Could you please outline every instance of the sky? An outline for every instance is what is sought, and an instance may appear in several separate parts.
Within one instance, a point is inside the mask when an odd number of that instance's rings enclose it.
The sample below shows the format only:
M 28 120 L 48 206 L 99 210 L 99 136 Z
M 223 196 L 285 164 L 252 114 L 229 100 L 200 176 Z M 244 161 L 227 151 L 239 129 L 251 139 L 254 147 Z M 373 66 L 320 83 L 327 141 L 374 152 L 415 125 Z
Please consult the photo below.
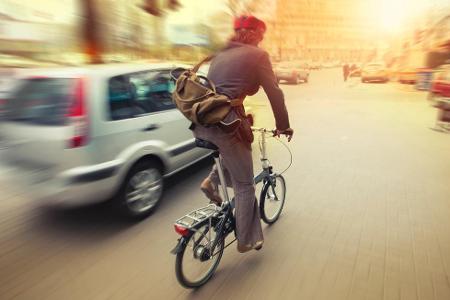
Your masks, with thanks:
M 369 16 L 377 22 L 383 30 L 397 32 L 403 29 L 416 17 L 421 15 L 427 8 L 434 7 L 444 9 L 450 15 L 450 0 L 354 0 L 355 2 L 362 1 L 368 4 L 367 8 L 370 12 Z M 75 21 L 79 13 L 78 0 L 0 0 L 0 13 L 4 13 L 18 19 L 42 22 L 70 23 Z M 218 12 L 227 10 L 226 4 L 228 0 L 180 0 L 182 7 L 177 11 L 172 11 L 166 15 L 166 21 L 169 26 L 172 24 L 184 24 L 207 23 L 208 17 Z M 101 3 L 120 1 L 125 1 L 128 3 L 138 2 L 141 0 L 96 0 Z M 271 2 L 276 0 L 260 0 Z
M 172 12 L 168 15 L 167 20 L 167 24 L 194 24 L 198 23 L 207 22 L 208 17 L 218 12 L 226 10 L 227 8 L 225 4 L 226 0 L 181 0 L 182 7 L 178 11 Z
M 382 29 L 389 31 L 398 32 L 407 28 L 410 22 L 414 22 L 419 16 L 424 16 L 424 12 L 428 11 L 429 8 L 435 8 L 435 10 L 443 10 L 443 13 L 450 15 L 450 1 L 448 0 L 376 0 L 376 5 L 374 11 L 374 17 L 378 19 Z

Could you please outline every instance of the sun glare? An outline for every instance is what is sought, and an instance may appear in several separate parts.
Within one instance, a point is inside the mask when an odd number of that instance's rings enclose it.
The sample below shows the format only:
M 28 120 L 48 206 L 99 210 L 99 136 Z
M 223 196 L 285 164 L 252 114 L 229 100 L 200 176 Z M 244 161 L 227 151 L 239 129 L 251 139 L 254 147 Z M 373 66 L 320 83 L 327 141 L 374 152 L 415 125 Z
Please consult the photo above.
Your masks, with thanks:
M 383 30 L 393 32 L 397 32 L 401 29 L 404 22 L 406 12 L 404 7 L 404 1 L 398 0 L 382 0 L 379 12 L 379 24 Z
M 375 2 L 377 9 L 374 9 L 373 14 L 377 16 L 377 21 L 379 25 L 384 31 L 389 32 L 398 33 L 403 30 L 407 29 L 408 24 L 416 22 L 416 18 L 419 18 L 425 16 L 430 8 L 434 7 L 435 8 L 449 2 L 441 0 L 408 0 L 410 1 L 402 0 L 383 0 Z

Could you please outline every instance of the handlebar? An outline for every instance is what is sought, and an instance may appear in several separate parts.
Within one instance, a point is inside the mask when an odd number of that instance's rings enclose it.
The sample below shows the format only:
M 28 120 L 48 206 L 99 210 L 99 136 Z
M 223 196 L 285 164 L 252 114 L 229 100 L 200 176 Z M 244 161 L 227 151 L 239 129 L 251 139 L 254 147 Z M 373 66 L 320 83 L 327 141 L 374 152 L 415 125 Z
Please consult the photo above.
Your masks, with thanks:
M 271 130 L 269 129 L 256 127 L 252 126 L 251 129 L 254 132 L 259 132 L 263 134 L 265 133 L 269 133 L 273 135 L 271 136 L 277 136 L 284 135 L 288 138 L 288 142 L 290 142 L 292 138 L 293 132 L 292 130 L 290 133 L 286 132 L 277 132 L 277 130 Z
M 275 134 L 276 130 L 272 130 L 264 128 L 256 127 L 252 126 L 251 129 L 251 130 L 255 132 L 270 133 Z

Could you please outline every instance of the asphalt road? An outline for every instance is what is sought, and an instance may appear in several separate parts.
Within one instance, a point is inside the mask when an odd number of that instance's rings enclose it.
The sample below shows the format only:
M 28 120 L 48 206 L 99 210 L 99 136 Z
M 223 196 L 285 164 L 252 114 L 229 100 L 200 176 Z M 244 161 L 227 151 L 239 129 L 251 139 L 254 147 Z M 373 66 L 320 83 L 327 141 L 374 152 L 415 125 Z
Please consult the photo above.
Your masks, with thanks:
M 274 226 L 263 226 L 266 242 L 262 251 L 240 254 L 231 246 L 227 249 L 215 275 L 207 285 L 197 291 L 187 290 L 178 285 L 174 271 L 175 257 L 169 253 L 178 238 L 172 227 L 173 221 L 190 210 L 206 203 L 198 187 L 211 165 L 211 161 L 204 161 L 173 177 L 168 182 L 164 201 L 152 216 L 138 223 L 130 223 L 111 215 L 108 205 L 62 210 L 36 203 L 24 197 L 22 191 L 13 189 L 0 181 L 0 299 L 414 299 L 450 299 L 450 136 L 430 129 L 434 125 L 435 111 L 426 102 L 426 94 L 396 83 L 380 84 L 362 84 L 355 80 L 343 83 L 340 70 L 313 71 L 309 83 L 295 86 L 282 84 L 295 134 L 289 147 L 293 155 L 293 164 L 285 174 L 287 181 L 287 202 L 282 216 Z M 261 93 L 247 101 L 256 115 L 256 125 L 272 128 L 274 123 L 268 100 Z M 269 140 L 269 157 L 276 169 L 281 170 L 289 165 L 289 154 L 282 144 Z M 0 170 L 0 179 L 7 174 L 8 170 Z M 258 154 L 255 144 L 255 163 Z

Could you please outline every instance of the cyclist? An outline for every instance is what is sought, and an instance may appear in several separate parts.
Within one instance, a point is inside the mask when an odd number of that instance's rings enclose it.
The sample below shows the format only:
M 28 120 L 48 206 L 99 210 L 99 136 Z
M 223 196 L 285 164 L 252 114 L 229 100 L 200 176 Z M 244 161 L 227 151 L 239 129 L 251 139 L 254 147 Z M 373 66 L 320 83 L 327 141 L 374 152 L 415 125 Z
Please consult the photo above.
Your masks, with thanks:
M 270 102 L 276 121 L 276 136 L 287 135 L 289 142 L 294 132 L 290 127 L 288 113 L 285 105 L 283 92 L 279 87 L 267 52 L 257 46 L 263 39 L 266 28 L 265 23 L 253 16 L 242 16 L 234 20 L 234 34 L 227 46 L 216 54 L 212 60 L 207 77 L 216 85 L 217 92 L 227 96 L 231 99 L 243 99 L 248 95 L 253 95 L 262 86 Z M 223 122 L 232 122 L 238 118 L 243 122 L 237 131 L 228 133 L 218 127 L 207 127 L 196 125 L 193 129 L 195 137 L 213 142 L 219 148 L 227 179 L 227 184 L 234 188 L 236 225 L 237 250 L 242 253 L 255 249 L 260 250 L 264 241 L 255 193 L 251 144 L 253 137 L 250 126 L 246 118 L 244 109 L 242 105 L 231 110 Z M 201 185 L 201 189 L 209 199 L 219 205 L 222 200 L 218 193 L 219 178 L 217 171 L 214 167 L 212 171 Z

